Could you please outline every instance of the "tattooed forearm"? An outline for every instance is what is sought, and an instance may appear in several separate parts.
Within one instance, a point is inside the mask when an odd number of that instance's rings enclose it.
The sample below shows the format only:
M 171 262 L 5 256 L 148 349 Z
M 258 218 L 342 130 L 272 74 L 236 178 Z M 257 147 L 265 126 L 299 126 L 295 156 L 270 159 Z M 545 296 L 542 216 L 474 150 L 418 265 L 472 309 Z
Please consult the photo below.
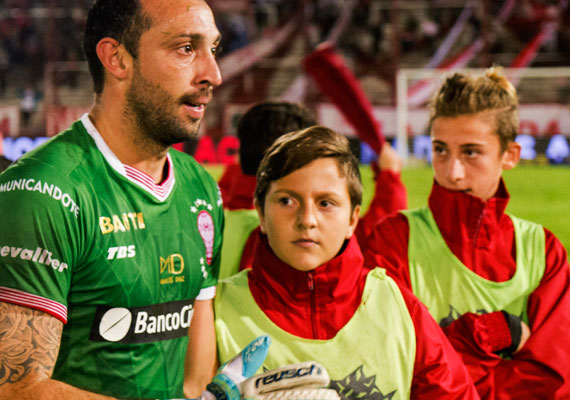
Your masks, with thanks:
M 58 354 L 63 323 L 55 318 L 44 312 L 11 304 L 0 302 L 0 386 L 6 383 L 15 383 L 32 374 L 42 378 L 50 377 Z

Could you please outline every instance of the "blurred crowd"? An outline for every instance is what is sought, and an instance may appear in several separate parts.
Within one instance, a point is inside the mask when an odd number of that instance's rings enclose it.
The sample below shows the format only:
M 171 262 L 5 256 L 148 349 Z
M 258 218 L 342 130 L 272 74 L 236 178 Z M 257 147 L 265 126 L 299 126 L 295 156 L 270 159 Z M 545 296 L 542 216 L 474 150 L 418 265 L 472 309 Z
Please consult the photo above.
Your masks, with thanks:
M 211 0 L 210 3 L 216 14 L 216 20 L 223 37 L 221 56 L 248 45 L 266 33 L 273 31 L 292 18 L 299 17 L 301 6 L 305 7 L 308 37 L 315 44 L 326 39 L 335 23 L 346 11 L 346 7 L 352 5 L 352 16 L 336 43 L 345 55 L 351 56 L 356 71 L 374 70 L 376 75 L 393 84 L 394 70 L 400 67 L 423 67 L 425 63 L 437 50 L 468 2 L 447 0 L 424 1 L 362 0 L 263 0 L 226 2 L 218 0 Z M 0 100 L 19 100 L 33 111 L 36 103 L 42 99 L 44 69 L 47 62 L 60 61 L 79 63 L 83 58 L 80 38 L 90 0 L 0 0 Z M 487 44 L 483 55 L 472 60 L 473 67 L 486 67 L 506 53 L 516 56 L 539 31 L 543 23 L 553 22 L 556 32 L 542 46 L 532 66 L 570 66 L 570 6 L 562 9 L 557 6 L 566 2 L 555 0 L 522 0 L 517 2 L 510 16 L 504 24 L 499 24 L 496 17 L 507 0 L 488 0 L 477 4 L 454 45 L 456 50 L 485 34 Z M 74 88 L 78 84 L 76 74 L 63 74 L 57 83 Z

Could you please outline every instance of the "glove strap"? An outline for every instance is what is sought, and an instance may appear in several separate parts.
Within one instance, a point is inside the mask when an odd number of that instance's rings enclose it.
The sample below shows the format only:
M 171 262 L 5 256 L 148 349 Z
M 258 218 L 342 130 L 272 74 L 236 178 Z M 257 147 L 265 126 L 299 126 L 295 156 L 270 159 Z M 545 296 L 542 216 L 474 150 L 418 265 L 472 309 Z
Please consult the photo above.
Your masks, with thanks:
M 239 388 L 233 380 L 223 374 L 218 374 L 213 378 L 212 382 L 207 385 L 206 390 L 215 396 L 216 400 L 241 400 L 241 394 Z

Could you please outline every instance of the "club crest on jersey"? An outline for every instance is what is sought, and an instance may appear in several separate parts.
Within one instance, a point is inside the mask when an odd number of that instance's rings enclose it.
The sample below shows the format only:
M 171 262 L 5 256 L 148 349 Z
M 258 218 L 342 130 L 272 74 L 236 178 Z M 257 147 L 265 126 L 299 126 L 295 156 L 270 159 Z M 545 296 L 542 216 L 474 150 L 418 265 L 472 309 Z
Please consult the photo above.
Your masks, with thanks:
M 204 242 L 206 249 L 206 255 L 207 263 L 210 264 L 212 259 L 214 238 L 214 225 L 213 220 L 211 216 L 208 211 L 203 210 L 199 212 L 197 219 L 197 224 L 199 232 Z
M 197 227 L 206 249 L 206 258 L 208 266 L 211 263 L 213 251 L 214 239 L 215 234 L 213 218 L 210 213 L 214 207 L 206 201 L 202 199 L 196 199 L 190 209 L 192 213 L 197 214 Z

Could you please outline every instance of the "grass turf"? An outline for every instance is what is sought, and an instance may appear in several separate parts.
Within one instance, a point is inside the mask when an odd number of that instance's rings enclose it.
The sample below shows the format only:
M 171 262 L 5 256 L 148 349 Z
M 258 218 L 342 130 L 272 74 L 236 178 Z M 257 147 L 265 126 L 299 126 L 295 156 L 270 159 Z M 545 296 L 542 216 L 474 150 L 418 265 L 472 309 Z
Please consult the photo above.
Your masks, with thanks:
M 512 214 L 541 224 L 554 233 L 560 240 L 568 251 L 570 248 L 570 166 L 545 166 L 519 165 L 514 169 L 503 173 L 511 198 L 506 211 Z M 432 184 L 433 174 L 430 166 L 423 167 L 405 168 L 402 173 L 402 178 L 407 190 L 409 207 L 413 208 L 426 204 Z M 363 209 L 365 210 L 370 201 L 373 194 L 373 176 L 370 168 L 363 166 L 361 170 L 364 187 Z M 224 168 L 217 166 L 205 166 L 215 179 L 219 179 Z
M 506 211 L 521 218 L 539 223 L 554 233 L 568 250 L 570 249 L 570 166 L 542 166 L 521 165 L 503 174 L 511 198 Z M 420 167 L 416 168 L 405 168 L 401 175 L 408 192 L 408 206 L 412 208 L 426 204 L 431 187 L 433 178 L 431 167 Z M 363 169 L 363 178 L 368 180 L 367 187 L 371 182 L 372 176 L 370 172 Z M 367 188 L 366 195 L 371 192 Z M 366 201 L 371 200 L 367 197 Z

